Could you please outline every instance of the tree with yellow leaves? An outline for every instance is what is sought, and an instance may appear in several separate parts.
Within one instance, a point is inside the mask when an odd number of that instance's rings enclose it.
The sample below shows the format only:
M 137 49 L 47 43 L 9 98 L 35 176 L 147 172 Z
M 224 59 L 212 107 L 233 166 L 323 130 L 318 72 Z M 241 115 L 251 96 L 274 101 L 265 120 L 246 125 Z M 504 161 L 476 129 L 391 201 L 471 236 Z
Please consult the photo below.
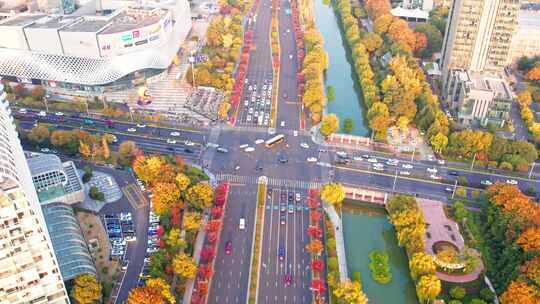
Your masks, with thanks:
M 171 287 L 164 279 L 160 278 L 151 278 L 146 281 L 146 287 L 158 289 L 161 295 L 161 296 L 167 300 L 169 304 L 175 304 L 176 302 L 175 298 L 171 292 Z
M 360 283 L 355 281 L 354 282 L 350 281 L 345 281 L 347 282 L 342 282 L 338 284 L 333 293 L 336 298 L 342 303 L 353 304 L 368 304 L 368 299 L 365 293 L 362 291 Z
M 176 176 L 175 180 L 177 185 L 180 190 L 180 191 L 184 191 L 187 189 L 191 182 L 189 177 L 182 173 L 178 173 Z
M 188 256 L 184 253 L 179 253 L 174 257 L 172 265 L 173 269 L 174 272 L 179 276 L 186 279 L 194 278 L 197 272 L 197 266 L 193 260 Z
M 84 141 L 79 141 L 79 153 L 85 158 L 89 158 L 91 155 L 91 151 L 89 145 L 83 142 Z
M 171 208 L 174 203 L 178 202 L 181 193 L 179 189 L 176 184 L 172 183 L 157 183 L 152 190 L 153 196 L 152 200 L 153 204 L 152 206 L 155 213 L 159 215 L 163 215 Z
M 438 296 L 441 291 L 441 281 L 433 274 L 425 275 L 420 278 L 416 285 L 416 289 L 418 298 L 422 303 L 428 302 L 434 300 Z
M 225 101 L 223 101 L 220 105 L 218 111 L 218 117 L 223 120 L 227 119 L 229 110 L 231 109 L 231 105 L 229 102 Z
M 339 121 L 338 117 L 334 114 L 329 114 L 325 116 L 324 116 L 321 123 L 320 132 L 322 135 L 326 137 L 333 133 L 334 133 L 339 130 Z
M 102 288 L 95 275 L 89 273 L 85 273 L 76 277 L 74 282 L 74 286 L 71 292 L 71 296 L 76 303 L 81 304 L 91 304 L 98 303 L 102 296 L 101 292 Z
M 133 168 L 138 178 L 147 183 L 152 185 L 156 182 L 159 175 L 160 175 L 163 164 L 163 162 L 160 157 L 154 156 L 147 158 L 143 156 L 138 156 L 135 160 L 133 164 Z
M 181 233 L 180 229 L 176 228 L 172 228 L 168 233 L 166 236 L 165 241 L 166 245 L 170 247 L 173 251 L 179 251 L 185 248 L 186 247 L 186 243 L 185 241 L 181 239 Z
M 344 189 L 342 185 L 338 183 L 326 183 L 328 184 L 324 184 L 321 188 L 321 198 L 322 200 L 331 204 L 338 207 L 340 206 L 345 197 L 345 193 Z
M 108 144 L 107 138 L 104 135 L 101 140 L 103 142 L 101 143 L 102 147 L 101 149 L 103 158 L 104 159 L 106 160 L 110 158 L 110 150 Z
M 214 196 L 213 189 L 209 184 L 205 183 L 199 183 L 189 188 L 185 196 L 186 199 L 190 205 L 192 207 L 199 210 L 211 207 Z
M 430 274 L 434 274 L 436 270 L 436 265 L 434 261 L 432 256 L 423 252 L 414 253 L 409 261 L 409 266 L 411 274 L 411 277 L 415 280 L 422 276 Z
M 190 231 L 195 231 L 199 229 L 200 227 L 201 221 L 201 217 L 200 213 L 194 212 L 186 212 L 184 213 L 183 222 L 183 226 L 185 230 Z

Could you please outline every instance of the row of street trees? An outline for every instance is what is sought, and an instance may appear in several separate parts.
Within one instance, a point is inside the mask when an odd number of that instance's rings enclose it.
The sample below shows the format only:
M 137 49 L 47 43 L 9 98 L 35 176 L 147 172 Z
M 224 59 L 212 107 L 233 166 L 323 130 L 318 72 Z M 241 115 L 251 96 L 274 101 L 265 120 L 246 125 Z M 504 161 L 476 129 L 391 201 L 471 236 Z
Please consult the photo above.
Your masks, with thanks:
M 540 122 L 536 122 L 533 110 L 531 110 L 530 106 L 533 100 L 533 97 L 530 90 L 524 90 L 518 94 L 517 99 L 520 109 L 520 113 L 521 117 L 525 123 L 530 134 L 532 135 L 533 139 L 536 143 L 540 143 Z
M 425 225 L 423 214 L 414 197 L 399 195 L 395 195 L 387 202 L 386 206 L 390 219 L 396 230 L 399 245 L 404 247 L 410 259 L 409 265 L 411 276 L 416 282 L 416 288 L 418 299 L 423 303 L 435 300 L 441 291 L 441 282 L 435 275 L 436 267 L 432 257 L 424 253 L 425 243 L 424 245 Z
M 505 184 L 496 184 L 488 189 L 488 204 L 485 211 L 481 214 L 482 232 L 486 247 L 491 250 L 485 258 L 487 273 L 497 292 L 502 294 L 500 298 L 503 304 L 527 304 L 540 303 L 540 207 L 523 194 L 517 187 Z
M 213 189 L 201 179 L 201 175 L 198 170 L 184 163 L 182 157 L 156 156 L 149 156 L 139 155 L 133 162 L 133 169 L 138 178 L 144 182 L 152 193 L 152 208 L 155 213 L 160 216 L 160 225 L 157 232 L 159 238 L 158 245 L 160 249 L 150 258 L 150 277 L 145 286 L 136 288 L 131 291 L 126 302 L 130 304 L 141 303 L 148 303 L 149 299 L 157 303 L 176 303 L 175 296 L 182 293 L 186 280 L 195 278 L 199 270 L 192 257 L 193 243 L 202 221 L 201 210 L 211 206 L 214 196 Z

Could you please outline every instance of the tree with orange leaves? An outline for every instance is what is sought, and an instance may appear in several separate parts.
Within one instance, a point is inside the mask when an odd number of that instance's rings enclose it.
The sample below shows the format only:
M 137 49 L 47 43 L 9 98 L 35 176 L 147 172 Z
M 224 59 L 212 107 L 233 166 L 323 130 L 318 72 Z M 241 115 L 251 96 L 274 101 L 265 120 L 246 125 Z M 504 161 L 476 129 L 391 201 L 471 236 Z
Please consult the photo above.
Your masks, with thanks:
M 387 0 L 366 0 L 365 2 L 365 6 L 369 16 L 371 20 L 375 20 L 379 17 L 383 15 L 388 14 L 390 13 L 391 7 L 390 2 Z
M 540 293 L 535 287 L 530 285 L 526 281 L 519 279 L 511 282 L 504 293 L 502 294 L 500 299 L 503 304 L 535 304 L 540 303 Z
M 154 287 L 154 288 L 147 286 L 143 286 L 141 287 L 136 287 L 130 291 L 127 300 L 127 304 L 165 304 L 166 302 L 165 298 L 161 294 L 160 290 Z
M 525 76 L 528 80 L 540 82 L 540 66 L 537 66 L 528 71 Z
M 540 249 L 540 227 L 533 227 L 528 229 L 519 236 L 516 242 L 526 252 Z
M 310 241 L 306 248 L 311 254 L 319 255 L 322 251 L 323 250 L 323 246 L 320 240 L 316 239 Z
M 419 52 L 426 48 L 427 46 L 428 39 L 426 35 L 424 33 L 420 32 L 414 32 L 415 38 L 415 43 L 414 50 L 415 52 Z
M 540 257 L 536 257 L 526 262 L 520 267 L 520 271 L 524 274 L 526 278 L 538 286 L 540 286 Z

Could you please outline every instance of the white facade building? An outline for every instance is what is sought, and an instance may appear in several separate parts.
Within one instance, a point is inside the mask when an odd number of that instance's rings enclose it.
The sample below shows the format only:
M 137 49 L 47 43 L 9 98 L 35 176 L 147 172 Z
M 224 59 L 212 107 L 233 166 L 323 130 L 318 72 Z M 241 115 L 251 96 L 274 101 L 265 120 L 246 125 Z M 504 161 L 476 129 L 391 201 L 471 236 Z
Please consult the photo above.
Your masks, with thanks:
M 499 127 L 503 127 L 505 123 L 509 118 L 511 107 L 513 100 L 513 94 L 508 84 L 501 78 L 468 71 L 459 69 L 455 69 L 450 72 L 448 83 L 448 90 L 444 92 L 446 99 L 453 110 L 457 112 L 457 117 L 459 122 L 465 125 L 477 125 L 486 126 L 489 122 Z
M 120 7 L 105 15 L 78 15 L 76 11 L 73 15 L 18 14 L 0 21 L 0 76 L 14 82 L 41 84 L 52 87 L 63 87 L 91 91 L 102 92 L 115 83 L 133 84 L 140 83 L 141 77 L 154 75 L 169 67 L 191 29 L 191 14 L 188 0 L 168 0 L 160 2 L 121 1 L 112 3 Z
M 510 52 L 508 59 L 508 64 L 515 63 L 521 56 L 531 56 L 540 55 L 540 11 L 526 10 L 520 10 L 518 18 L 518 24 L 512 38 L 512 42 Z
M 33 303 L 63 304 L 69 301 L 36 192 L 33 184 L 32 179 L 11 115 L 1 84 L 0 86 L 0 150 L 0 303 L 20 304 Z

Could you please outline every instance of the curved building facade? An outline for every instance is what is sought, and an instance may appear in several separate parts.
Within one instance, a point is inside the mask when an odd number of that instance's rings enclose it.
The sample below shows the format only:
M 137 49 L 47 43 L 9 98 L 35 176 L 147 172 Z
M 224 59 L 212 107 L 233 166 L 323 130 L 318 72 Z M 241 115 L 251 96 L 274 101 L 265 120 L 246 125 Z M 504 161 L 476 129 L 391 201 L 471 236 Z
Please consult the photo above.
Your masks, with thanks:
M 73 211 L 72 207 L 61 203 L 53 203 L 42 207 L 48 229 L 51 234 L 52 245 L 56 254 L 63 279 L 67 281 L 73 279 L 79 275 L 85 273 L 91 273 L 97 276 L 94 264 L 86 243 L 84 239 L 78 222 Z
M 104 91 L 107 86 L 113 86 L 118 81 L 137 83 L 141 76 L 168 68 L 179 50 L 181 45 L 191 29 L 191 14 L 188 0 L 172 0 L 163 2 L 148 2 L 141 6 L 127 6 L 118 9 L 106 16 L 78 16 L 64 15 L 18 14 L 0 21 L 0 67 L 0 74 L 9 81 L 42 84 L 53 87 L 69 84 L 78 86 L 97 87 L 96 91 Z

